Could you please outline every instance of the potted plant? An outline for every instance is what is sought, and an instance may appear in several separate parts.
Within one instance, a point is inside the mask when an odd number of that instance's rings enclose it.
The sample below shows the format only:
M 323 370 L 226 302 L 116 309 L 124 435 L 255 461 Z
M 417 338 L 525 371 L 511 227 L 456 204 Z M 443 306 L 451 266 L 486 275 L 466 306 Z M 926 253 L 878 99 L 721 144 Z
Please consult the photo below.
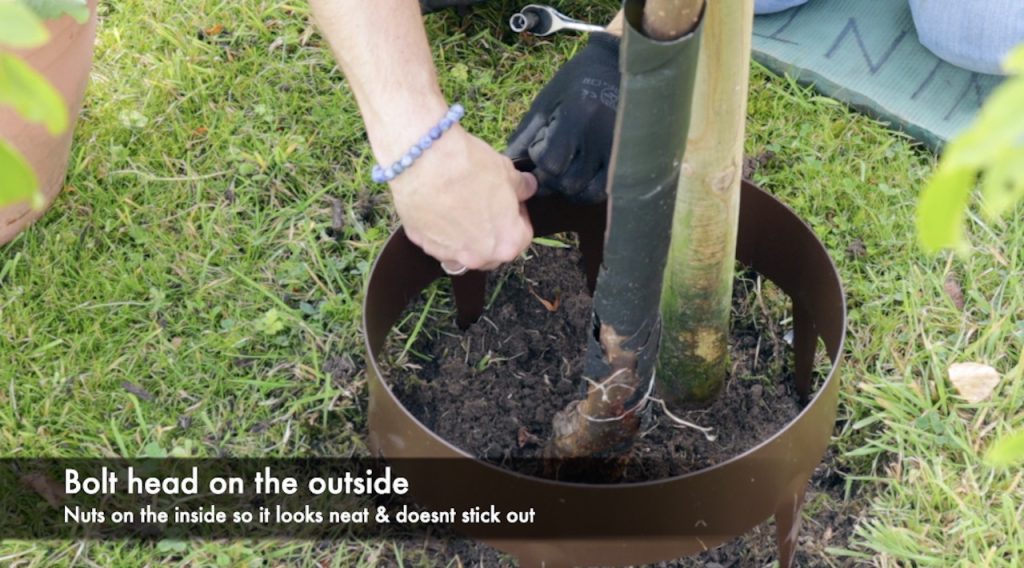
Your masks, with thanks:
M 495 528 L 456 524 L 458 530 L 518 556 L 523 565 L 635 564 L 665 560 L 709 549 L 775 515 L 782 567 L 793 561 L 805 488 L 831 437 L 838 399 L 838 377 L 845 327 L 845 306 L 840 280 L 827 253 L 812 231 L 787 207 L 750 184 L 741 184 L 740 166 L 753 2 L 707 4 L 690 0 L 626 0 L 623 69 L 608 207 L 575 205 L 553 198 L 535 198 L 527 205 L 537 235 L 576 232 L 593 295 L 593 333 L 587 333 L 586 394 L 555 415 L 552 439 L 545 442 L 547 463 L 555 463 L 556 479 L 532 477 L 489 463 L 454 445 L 420 421 L 400 399 L 380 364 L 388 334 L 407 307 L 431 282 L 445 275 L 438 264 L 413 245 L 400 229 L 390 238 L 371 272 L 364 307 L 364 330 L 368 350 L 370 447 L 409 479 L 412 496 L 422 505 L 437 510 L 492 505 L 501 510 L 533 510 L 534 523 Z M 795 388 L 804 404 L 793 420 L 743 453 L 698 471 L 642 482 L 590 483 L 561 475 L 567 467 L 585 473 L 627 460 L 642 421 L 641 410 L 655 390 L 669 409 L 713 400 L 726 365 L 721 353 L 735 258 L 777 284 L 793 301 Z M 480 317 L 485 302 L 484 275 L 472 272 L 452 279 L 459 324 L 466 325 Z M 833 367 L 815 392 L 811 379 L 819 336 Z M 694 82 L 701 11 L 705 9 L 702 60 L 691 122 L 690 100 Z M 688 369 L 685 378 L 667 369 L 680 362 Z M 659 363 L 659 346 L 675 355 Z M 683 312 L 686 326 L 668 321 Z M 712 230 L 693 219 L 712 219 Z M 682 280 L 684 295 L 670 293 Z
M 96 29 L 96 0 L 7 0 L 0 3 L 0 181 L 0 245 L 8 242 L 26 227 L 40 217 L 61 190 L 65 177 L 73 132 L 91 67 Z

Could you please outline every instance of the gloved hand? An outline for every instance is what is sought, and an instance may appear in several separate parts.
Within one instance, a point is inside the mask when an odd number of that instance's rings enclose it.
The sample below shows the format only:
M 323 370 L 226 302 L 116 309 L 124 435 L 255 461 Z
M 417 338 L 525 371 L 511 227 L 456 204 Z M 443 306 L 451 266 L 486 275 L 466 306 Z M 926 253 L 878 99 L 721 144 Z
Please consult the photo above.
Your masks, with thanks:
M 612 145 L 620 82 L 619 59 L 619 39 L 609 34 L 593 34 L 585 47 L 560 69 L 540 93 L 510 139 L 506 154 L 514 160 L 529 157 L 536 166 L 534 172 L 540 188 L 539 195 L 555 193 L 564 195 L 573 201 L 594 203 L 604 200 Z

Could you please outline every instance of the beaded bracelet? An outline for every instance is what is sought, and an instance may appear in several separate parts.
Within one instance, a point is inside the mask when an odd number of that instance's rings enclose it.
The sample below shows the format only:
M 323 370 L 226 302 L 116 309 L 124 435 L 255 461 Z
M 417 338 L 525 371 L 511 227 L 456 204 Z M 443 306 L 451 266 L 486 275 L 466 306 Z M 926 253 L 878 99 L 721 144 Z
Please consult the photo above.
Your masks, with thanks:
M 403 172 L 411 167 L 416 160 L 439 139 L 447 131 L 457 124 L 464 115 L 465 109 L 461 104 L 455 103 L 449 109 L 445 116 L 432 128 L 398 160 L 386 168 L 382 167 L 379 163 L 374 165 L 372 172 L 372 180 L 377 183 L 386 183 L 391 181 Z

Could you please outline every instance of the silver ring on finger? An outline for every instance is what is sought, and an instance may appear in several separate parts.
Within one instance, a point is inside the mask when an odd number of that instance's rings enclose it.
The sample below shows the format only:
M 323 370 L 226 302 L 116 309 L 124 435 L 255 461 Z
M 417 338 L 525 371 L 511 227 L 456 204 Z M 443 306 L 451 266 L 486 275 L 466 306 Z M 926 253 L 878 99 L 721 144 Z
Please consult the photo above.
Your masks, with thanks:
M 440 262 L 441 267 L 445 273 L 451 276 L 458 276 L 463 274 L 468 271 L 468 267 L 464 265 L 456 263 L 453 263 L 450 265 L 445 262 Z

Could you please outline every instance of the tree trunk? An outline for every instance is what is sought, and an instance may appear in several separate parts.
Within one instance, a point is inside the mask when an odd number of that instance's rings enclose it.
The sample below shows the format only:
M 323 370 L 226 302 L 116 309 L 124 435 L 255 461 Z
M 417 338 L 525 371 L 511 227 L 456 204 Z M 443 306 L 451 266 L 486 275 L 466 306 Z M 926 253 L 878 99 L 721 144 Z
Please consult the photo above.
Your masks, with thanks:
M 664 338 L 658 364 L 658 392 L 672 410 L 682 410 L 709 403 L 720 390 L 727 372 L 728 360 L 728 334 L 733 280 L 749 74 L 754 0 L 718 0 L 709 3 L 705 20 L 686 160 L 682 167 L 676 203 L 672 242 L 663 292 Z
M 644 0 L 626 0 L 624 12 L 626 22 L 622 47 L 622 81 L 609 177 L 609 223 L 605 239 L 604 260 L 599 274 L 594 297 L 593 332 L 590 336 L 584 374 L 590 385 L 585 399 L 571 403 L 554 418 L 554 434 L 546 453 L 553 458 L 593 457 L 615 459 L 630 449 L 640 426 L 639 410 L 651 390 L 661 330 L 660 297 L 672 223 L 672 212 L 689 122 L 690 107 L 699 46 L 699 34 L 692 25 L 669 41 L 654 40 L 639 31 L 644 19 Z M 698 4 L 704 0 L 691 0 L 689 4 Z

